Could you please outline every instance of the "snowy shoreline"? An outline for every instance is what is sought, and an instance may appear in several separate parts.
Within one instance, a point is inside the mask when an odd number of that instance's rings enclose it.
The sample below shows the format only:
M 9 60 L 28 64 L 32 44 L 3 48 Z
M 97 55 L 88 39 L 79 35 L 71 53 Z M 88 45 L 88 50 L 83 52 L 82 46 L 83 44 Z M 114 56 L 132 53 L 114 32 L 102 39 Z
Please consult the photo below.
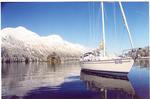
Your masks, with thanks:
M 20 27 L 12 28 L 5 28 L 1 30 L 1 38 L 2 42 L 1 47 L 1 61 L 4 62 L 8 63 L 15 62 L 27 62 L 25 61 L 32 62 L 38 62 L 47 61 L 48 56 L 53 55 L 53 53 L 60 57 L 61 60 L 69 58 L 79 58 L 82 53 L 87 49 L 83 46 L 78 44 L 74 44 L 64 40 L 63 38 L 58 35 L 53 34 L 55 35 L 44 36 L 40 36 L 37 34 L 23 27 L 19 26 Z

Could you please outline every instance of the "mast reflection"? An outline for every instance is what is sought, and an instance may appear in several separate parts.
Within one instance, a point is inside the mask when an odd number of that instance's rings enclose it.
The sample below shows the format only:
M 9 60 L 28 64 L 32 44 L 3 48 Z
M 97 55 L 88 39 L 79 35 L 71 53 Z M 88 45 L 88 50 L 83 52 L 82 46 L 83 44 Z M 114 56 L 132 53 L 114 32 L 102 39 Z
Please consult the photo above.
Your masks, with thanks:
M 88 90 L 95 91 L 99 92 L 101 96 L 100 99 L 138 99 L 138 96 L 136 95 L 134 90 L 129 80 L 128 79 L 127 75 L 125 75 L 127 76 L 117 77 L 113 75 L 112 76 L 110 75 L 99 73 L 92 72 L 84 70 L 81 70 L 80 77 L 81 80 L 85 83 Z

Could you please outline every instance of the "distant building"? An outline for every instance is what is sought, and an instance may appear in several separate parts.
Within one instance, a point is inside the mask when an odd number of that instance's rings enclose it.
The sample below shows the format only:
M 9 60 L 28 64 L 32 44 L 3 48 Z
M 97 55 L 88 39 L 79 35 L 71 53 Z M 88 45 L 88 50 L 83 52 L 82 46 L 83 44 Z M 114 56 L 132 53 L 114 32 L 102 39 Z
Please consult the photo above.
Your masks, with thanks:
M 47 60 L 47 62 L 53 65 L 56 64 L 60 64 L 61 62 L 61 60 L 59 56 L 54 52 L 50 55 L 48 55 Z

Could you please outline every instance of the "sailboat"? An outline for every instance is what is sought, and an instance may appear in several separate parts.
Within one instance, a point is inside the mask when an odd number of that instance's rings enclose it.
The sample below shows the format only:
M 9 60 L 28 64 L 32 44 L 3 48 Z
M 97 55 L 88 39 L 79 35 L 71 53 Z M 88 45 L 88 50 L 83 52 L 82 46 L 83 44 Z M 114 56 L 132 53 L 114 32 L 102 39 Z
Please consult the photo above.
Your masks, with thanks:
M 83 69 L 93 71 L 99 72 L 100 70 L 100 72 L 115 73 L 119 73 L 128 74 L 130 71 L 134 62 L 134 60 L 130 57 L 122 57 L 124 56 L 118 57 L 120 56 L 110 57 L 106 56 L 105 39 L 105 32 L 104 13 L 103 2 L 101 2 L 102 22 L 103 41 L 100 45 L 100 49 L 99 47 L 98 51 L 90 52 L 83 54 L 81 57 L 80 64 L 81 62 L 81 69 Z M 125 27 L 126 27 L 130 41 L 132 47 L 133 49 L 133 44 L 130 31 L 129 30 L 129 29 L 126 18 L 121 2 L 119 2 L 119 4 L 121 11 Z M 100 50 L 101 49 L 103 50 Z

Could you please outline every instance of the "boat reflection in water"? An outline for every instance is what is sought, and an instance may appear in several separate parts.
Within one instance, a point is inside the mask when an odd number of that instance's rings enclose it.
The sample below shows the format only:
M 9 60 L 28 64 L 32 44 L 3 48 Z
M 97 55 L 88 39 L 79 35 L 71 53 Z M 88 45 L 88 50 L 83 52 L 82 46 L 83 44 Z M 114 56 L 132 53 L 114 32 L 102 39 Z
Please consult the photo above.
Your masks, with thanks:
M 123 77 L 122 75 L 122 77 L 118 77 L 105 74 L 92 72 L 84 70 L 81 70 L 81 74 L 80 79 L 86 84 L 87 88 L 88 89 L 90 90 L 99 92 L 102 99 L 135 99 L 139 98 L 137 97 L 133 88 L 129 80 L 128 79 L 127 75 Z

